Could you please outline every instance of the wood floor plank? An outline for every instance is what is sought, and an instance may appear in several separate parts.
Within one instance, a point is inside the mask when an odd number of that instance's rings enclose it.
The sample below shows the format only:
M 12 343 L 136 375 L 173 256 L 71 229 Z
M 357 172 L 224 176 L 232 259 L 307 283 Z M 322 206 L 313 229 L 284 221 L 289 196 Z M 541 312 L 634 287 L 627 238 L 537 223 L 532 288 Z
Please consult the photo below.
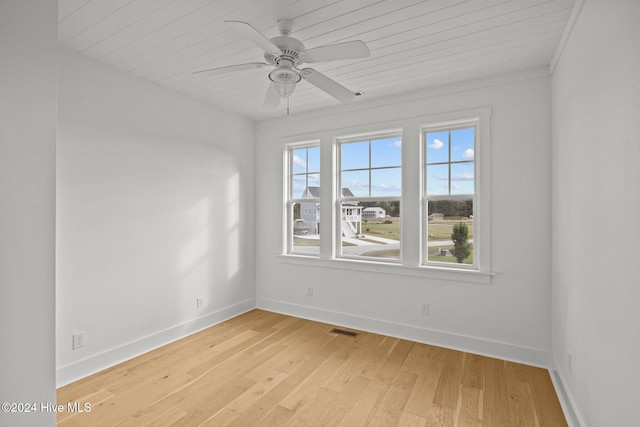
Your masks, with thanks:
M 334 371 L 321 386 L 340 392 L 348 385 L 354 376 L 363 376 L 367 373 L 363 366 L 369 359 L 371 354 L 379 345 L 383 338 L 382 336 L 373 334 L 365 334 L 357 337 L 345 340 L 345 343 L 353 345 L 349 349 L 348 358 L 342 366 Z
M 266 378 L 261 381 L 256 383 L 231 402 L 226 405 L 226 408 L 233 411 L 237 414 L 243 413 L 254 404 L 275 387 L 281 383 L 289 374 L 281 372 L 276 372 L 275 375 Z
M 532 391 L 529 383 L 518 381 L 508 381 L 507 388 L 509 396 L 509 408 L 510 418 L 512 425 L 520 427 L 539 427 L 540 425 L 537 417 L 532 399 L 528 398 L 528 396 L 532 396 Z
M 534 404 L 535 412 L 541 426 L 553 425 L 554 426 L 562 427 L 567 425 L 561 407 L 550 378 L 549 372 L 540 368 L 532 368 L 528 371 L 531 378 L 532 399 Z
M 399 421 L 402 415 L 403 410 L 406 404 L 418 377 L 416 374 L 404 371 L 400 371 L 387 391 L 383 399 L 377 407 L 370 424 L 372 426 L 383 426 L 396 425 Z
M 455 410 L 450 408 L 440 406 L 436 404 L 427 404 L 426 419 L 426 425 L 430 427 L 455 427 Z
M 434 399 L 443 367 L 443 362 L 433 360 L 424 357 L 421 364 L 422 368 L 418 373 L 417 381 L 405 407 L 404 411 L 426 419 L 433 408 Z
M 383 398 L 390 385 L 375 379 L 370 381 L 368 385 L 361 396 L 347 412 L 338 425 L 340 427 L 363 426 L 367 426 L 379 403 Z
M 355 375 L 350 378 L 348 383 L 344 385 L 333 400 L 329 402 L 325 408 L 326 416 L 327 421 L 325 425 L 330 426 L 334 426 L 339 424 L 343 420 L 347 413 L 361 397 L 371 382 L 371 380 L 359 375 Z
M 454 410 L 457 408 L 459 390 L 459 386 L 462 378 L 462 374 L 464 353 L 452 351 L 447 351 L 443 360 L 443 366 L 434 398 L 434 404 Z
M 489 358 L 483 358 L 482 363 L 485 380 L 483 410 L 482 414 L 483 418 L 483 425 L 486 427 L 500 427 L 510 420 L 509 411 L 509 402 L 507 388 L 505 362 L 497 359 Z
M 322 347 L 315 352 L 309 359 L 298 365 L 296 369 L 291 372 L 287 378 L 274 388 L 261 399 L 249 408 L 230 425 L 241 426 L 258 425 L 262 419 L 274 409 L 277 408 L 280 412 L 282 407 L 279 403 L 318 369 L 318 366 L 322 364 L 326 359 L 332 356 L 335 352 L 340 350 L 340 345 L 332 336 L 331 339 Z
M 398 427 L 427 427 L 427 421 L 426 419 L 413 414 L 404 411 L 398 423 Z
M 226 408 L 222 408 L 222 409 L 206 420 L 200 423 L 198 427 L 212 427 L 227 426 L 240 415 L 236 412 Z
M 294 389 L 283 399 L 279 403 L 279 405 L 294 410 L 306 400 L 313 400 L 318 391 L 324 381 L 329 376 L 343 364 L 347 357 L 345 351 L 337 351 L 328 358 L 320 365 L 301 383 Z
M 58 426 L 148 426 L 152 425 L 219 426 L 345 426 L 388 425 L 450 427 L 522 426 L 526 427 L 565 426 L 566 422 L 547 370 L 361 331 L 356 338 L 330 333 L 335 326 L 259 310 L 254 310 L 59 389 L 57 399 L 59 405 L 76 402 L 92 404 L 91 412 L 58 414 Z
M 462 385 L 460 388 L 460 394 L 455 419 L 455 425 L 459 427 L 479 427 L 483 426 L 482 419 L 483 391 L 475 387 Z

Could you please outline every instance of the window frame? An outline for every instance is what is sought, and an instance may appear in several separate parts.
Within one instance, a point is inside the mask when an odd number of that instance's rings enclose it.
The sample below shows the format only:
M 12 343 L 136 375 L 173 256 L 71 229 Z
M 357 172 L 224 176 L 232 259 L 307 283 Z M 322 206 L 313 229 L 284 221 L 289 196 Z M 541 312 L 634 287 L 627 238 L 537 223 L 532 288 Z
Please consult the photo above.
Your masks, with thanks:
M 350 202 L 379 202 L 383 201 L 398 202 L 400 207 L 400 236 L 402 236 L 402 170 L 403 166 L 402 151 L 399 166 L 372 167 L 372 141 L 388 138 L 399 138 L 402 142 L 403 128 L 390 129 L 335 137 L 334 142 L 336 153 L 336 158 L 334 178 L 336 199 L 334 216 L 336 225 L 334 241 L 334 251 L 336 258 L 358 261 L 367 261 L 396 264 L 402 264 L 402 247 L 401 240 L 398 241 L 399 247 L 399 259 L 371 257 L 346 254 L 342 253 L 342 230 L 341 226 L 342 216 L 342 204 Z M 399 196 L 372 196 L 372 170 L 399 169 L 401 176 L 401 187 Z M 342 169 L 342 145 L 347 144 L 357 143 L 368 142 L 368 168 L 362 168 Z M 368 170 L 368 196 L 344 196 L 342 190 L 344 186 L 342 182 L 342 171 Z
M 319 140 L 312 140 L 308 141 L 287 143 L 284 146 L 284 162 L 285 166 L 284 170 L 285 182 L 284 192 L 285 226 L 285 235 L 284 254 L 316 258 L 320 256 L 320 246 L 318 249 L 318 254 L 299 252 L 295 251 L 294 244 L 294 227 L 295 223 L 294 212 L 294 208 L 295 204 L 300 204 L 300 213 L 302 216 L 302 203 L 309 202 L 315 202 L 319 205 L 321 202 L 321 197 L 313 198 L 295 198 L 293 192 L 293 177 L 297 174 L 294 174 L 293 159 L 293 151 L 302 149 L 317 148 L 320 150 L 319 155 L 320 164 L 318 174 L 322 177 L 322 148 Z M 310 187 L 308 177 L 310 174 L 307 169 L 306 176 L 306 190 Z
M 479 185 L 478 164 L 476 155 L 479 150 L 479 131 L 480 117 L 429 124 L 421 126 L 421 154 L 422 188 L 422 216 L 421 220 L 422 226 L 422 249 L 421 263 L 426 267 L 436 267 L 458 269 L 479 270 L 481 256 L 480 252 L 480 231 L 482 227 L 477 210 L 477 196 L 479 192 Z M 471 199 L 473 204 L 473 247 L 472 252 L 473 264 L 466 264 L 437 261 L 429 261 L 428 248 L 429 238 L 428 221 L 429 213 L 428 205 L 430 201 L 465 201 Z M 464 160 L 460 161 L 453 161 L 451 157 L 451 131 L 474 128 L 474 157 L 473 161 Z M 473 163 L 474 169 L 474 194 L 451 194 L 451 173 L 452 164 L 462 164 L 465 163 Z M 448 162 L 427 163 L 427 134 L 446 131 L 450 134 L 447 144 L 448 154 Z M 448 194 L 435 194 L 429 195 L 427 191 L 428 185 L 427 169 L 429 165 L 448 165 Z M 476 231 L 478 231 L 478 240 L 476 240 Z
M 387 274 L 464 283 L 491 284 L 493 276 L 497 274 L 491 271 L 491 178 L 491 105 L 468 109 L 372 123 L 362 123 L 346 128 L 330 128 L 310 133 L 284 136 L 279 139 L 285 148 L 300 147 L 307 144 L 320 146 L 322 193 L 320 216 L 322 223 L 320 256 L 309 256 L 288 252 L 287 203 L 289 181 L 287 171 L 283 176 L 285 200 L 283 207 L 283 249 L 277 256 L 280 263 L 365 272 L 377 274 Z M 375 134 L 371 128 L 401 130 L 402 141 L 401 174 L 403 186 L 401 197 L 391 199 L 401 202 L 401 262 L 388 262 L 377 258 L 361 257 L 353 258 L 340 256 L 341 235 L 337 221 L 340 217 L 339 198 L 341 194 L 339 150 L 337 140 L 347 141 L 350 137 Z M 474 218 L 480 229 L 474 231 L 474 246 L 478 245 L 474 259 L 477 268 L 458 268 L 450 262 L 439 265 L 424 265 L 426 245 L 424 216 L 429 212 L 424 203 L 426 174 L 423 136 L 425 128 L 438 124 L 469 121 L 477 118 L 476 142 L 474 152 L 475 191 Z M 289 171 L 289 164 L 285 155 L 283 170 Z M 376 201 L 383 199 L 374 196 Z

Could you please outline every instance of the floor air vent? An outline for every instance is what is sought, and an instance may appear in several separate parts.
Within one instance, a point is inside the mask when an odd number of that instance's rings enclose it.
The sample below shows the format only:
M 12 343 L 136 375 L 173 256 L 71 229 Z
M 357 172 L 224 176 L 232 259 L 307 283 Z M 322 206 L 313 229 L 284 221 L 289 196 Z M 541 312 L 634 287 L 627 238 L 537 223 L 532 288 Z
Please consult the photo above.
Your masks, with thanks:
M 356 337 L 358 334 L 355 332 L 348 331 L 341 329 L 339 329 L 335 328 L 331 330 L 332 333 L 344 335 L 354 337 Z

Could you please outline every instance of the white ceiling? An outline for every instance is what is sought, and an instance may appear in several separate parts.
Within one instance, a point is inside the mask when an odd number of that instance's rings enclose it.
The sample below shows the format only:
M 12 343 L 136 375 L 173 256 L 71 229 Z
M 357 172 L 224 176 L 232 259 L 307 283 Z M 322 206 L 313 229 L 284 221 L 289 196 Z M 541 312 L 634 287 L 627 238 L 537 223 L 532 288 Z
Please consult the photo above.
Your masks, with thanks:
M 549 65 L 569 20 L 575 0 L 227 0 L 59 0 L 59 43 L 68 49 L 96 59 L 117 68 L 254 120 L 284 115 L 284 103 L 276 110 L 264 110 L 262 106 L 268 83 L 267 75 L 271 68 L 254 69 L 216 77 L 191 73 L 197 70 L 250 62 L 264 62 L 263 51 L 224 24 L 223 20 L 238 20 L 248 22 L 269 38 L 278 35 L 277 20 L 283 18 L 294 19 L 295 26 L 292 36 L 301 40 L 307 48 L 353 40 L 365 41 L 371 50 L 371 58 L 314 64 L 314 68 L 354 91 L 365 92 L 355 102 L 493 74 Z M 337 106 L 339 102 L 303 80 L 290 98 L 292 113 Z

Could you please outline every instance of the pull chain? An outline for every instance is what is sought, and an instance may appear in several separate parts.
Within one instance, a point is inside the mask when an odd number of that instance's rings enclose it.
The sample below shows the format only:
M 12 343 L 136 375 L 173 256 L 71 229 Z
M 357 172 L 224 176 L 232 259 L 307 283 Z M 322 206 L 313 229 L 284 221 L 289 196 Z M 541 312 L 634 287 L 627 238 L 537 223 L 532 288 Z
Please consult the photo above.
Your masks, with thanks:
M 290 108 L 289 101 L 289 97 L 285 98 L 287 99 L 287 111 L 286 115 L 289 116 L 290 114 Z

